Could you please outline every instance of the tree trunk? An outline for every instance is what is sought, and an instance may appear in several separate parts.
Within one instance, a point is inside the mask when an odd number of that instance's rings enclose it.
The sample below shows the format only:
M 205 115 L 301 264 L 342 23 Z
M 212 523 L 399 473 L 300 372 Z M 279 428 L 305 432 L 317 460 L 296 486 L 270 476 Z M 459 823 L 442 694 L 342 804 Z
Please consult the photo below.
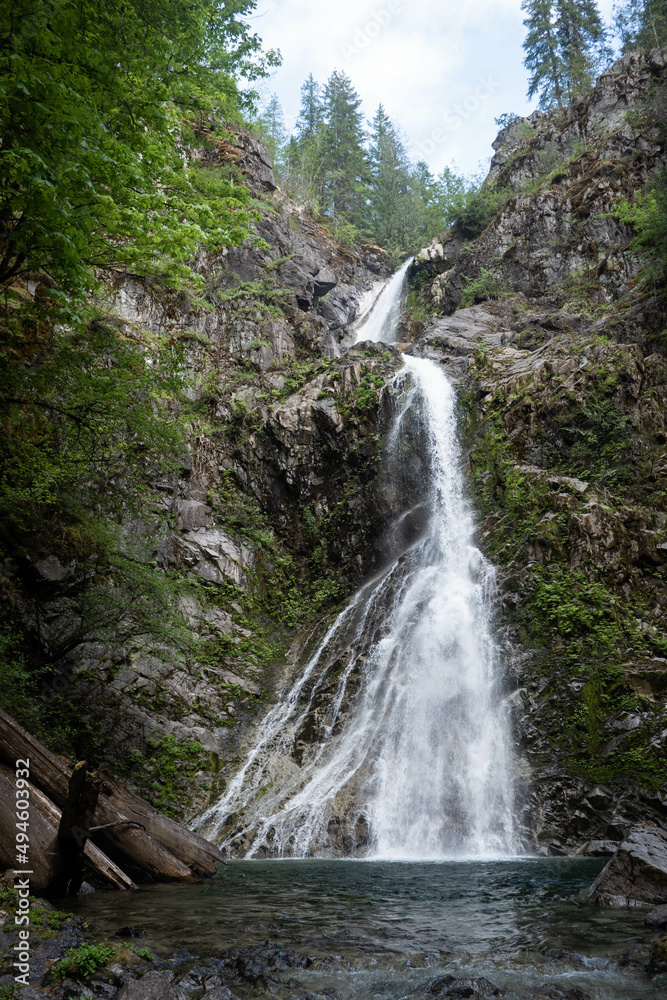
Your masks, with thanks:
M 16 807 L 16 789 L 14 773 L 3 769 L 0 773 L 0 863 L 13 871 L 26 872 L 25 876 L 17 874 L 16 879 L 24 878 L 29 880 L 31 893 L 45 893 L 62 871 L 57 829 L 32 803 L 28 810 L 30 814 L 28 832 L 29 841 L 26 865 L 19 861 L 24 855 L 19 855 L 16 849 L 17 824 Z
M 203 838 L 181 826 L 176 822 L 158 811 L 136 795 L 119 785 L 117 781 L 105 773 L 102 777 L 102 790 L 104 794 L 118 810 L 128 817 L 142 824 L 149 835 L 169 849 L 196 871 L 206 876 L 215 874 L 217 864 L 227 864 L 218 848 Z
M 108 881 L 119 890 L 137 890 L 137 886 L 130 878 L 89 839 L 85 843 L 83 851 L 84 863 L 89 870 Z M 51 800 L 48 796 L 33 784 L 29 783 L 31 810 L 36 809 L 58 832 L 61 822 L 61 811 Z M 13 783 L 13 772 L 5 765 L 0 762 L 0 775 L 4 775 L 9 781 Z M 2 849 L 3 845 L 11 843 L 3 838 L 0 844 L 0 864 L 4 863 L 9 864 Z M 12 862 L 11 868 L 16 867 Z
M 106 795 L 99 795 L 94 817 L 94 825 L 121 824 L 92 835 L 97 839 L 101 837 L 112 845 L 115 850 L 148 872 L 156 879 L 195 882 L 200 881 L 200 876 L 177 855 L 182 846 L 172 834 L 168 837 L 165 830 L 164 840 L 168 842 L 168 846 L 150 836 L 147 832 L 125 825 L 133 820 L 116 807 Z M 0 754 L 11 767 L 18 758 L 29 758 L 31 780 L 48 795 L 59 808 L 63 809 L 68 798 L 71 769 L 33 737 L 8 714 L 0 709 Z

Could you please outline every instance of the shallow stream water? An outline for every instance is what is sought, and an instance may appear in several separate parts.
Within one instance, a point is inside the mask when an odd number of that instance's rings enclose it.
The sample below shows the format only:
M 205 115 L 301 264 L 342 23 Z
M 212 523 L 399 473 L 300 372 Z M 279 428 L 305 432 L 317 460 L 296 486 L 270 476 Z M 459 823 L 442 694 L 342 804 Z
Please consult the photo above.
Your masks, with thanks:
M 77 911 L 102 934 L 111 934 L 128 923 L 147 932 L 139 943 L 166 957 L 185 948 L 200 957 L 222 957 L 237 948 L 284 947 L 314 960 L 308 969 L 293 969 L 282 984 L 271 984 L 271 994 L 285 1000 L 312 994 L 344 1000 L 397 1000 L 425 994 L 433 980 L 444 974 L 486 976 L 499 986 L 533 986 L 546 983 L 580 987 L 597 1000 L 657 1000 L 662 994 L 620 957 L 648 940 L 642 912 L 588 907 L 579 894 L 591 884 L 603 863 L 594 859 L 524 859 L 506 861 L 418 863 L 330 860 L 234 861 L 210 881 L 195 887 L 156 885 L 132 894 L 100 893 L 81 898 Z M 235 985 L 234 990 L 246 1000 L 267 993 Z

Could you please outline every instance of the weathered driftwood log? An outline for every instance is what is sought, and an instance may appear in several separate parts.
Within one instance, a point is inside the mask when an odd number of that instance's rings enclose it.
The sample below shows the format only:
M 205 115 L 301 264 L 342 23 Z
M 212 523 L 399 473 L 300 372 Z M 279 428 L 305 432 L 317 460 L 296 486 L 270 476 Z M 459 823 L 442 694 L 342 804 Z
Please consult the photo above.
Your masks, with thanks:
M 13 771 L 9 775 L 5 769 L 0 775 L 0 862 L 5 868 L 31 873 L 24 876 L 29 880 L 31 893 L 45 893 L 62 871 L 62 864 L 58 842 L 57 828 L 35 808 L 30 808 L 29 826 L 27 830 L 29 845 L 27 856 L 28 864 L 23 865 L 19 860 L 24 856 L 17 853 L 16 833 L 23 832 L 17 828 L 16 801 L 16 786 Z M 29 795 L 24 799 L 29 802 Z
M 184 828 L 120 785 L 110 775 L 102 774 L 102 790 L 114 806 L 126 816 L 143 824 L 147 833 L 172 851 L 195 870 L 203 875 L 215 875 L 217 863 L 227 864 L 218 848 L 203 838 Z
M 120 890 L 132 890 L 137 889 L 136 884 L 108 857 L 90 840 L 86 840 L 83 850 L 84 863 L 89 870 L 106 880 Z M 36 809 L 58 832 L 61 822 L 61 811 L 42 790 L 30 782 L 29 786 L 31 809 Z M 7 765 L 0 763 L 0 775 L 4 775 L 9 781 L 13 781 L 13 772 Z M 9 867 L 16 867 L 9 864 L 2 849 L 4 841 L 0 846 L 0 864 L 5 863 Z
M 148 872 L 156 879 L 195 882 L 200 880 L 198 872 L 178 856 L 179 845 L 173 836 L 169 839 L 169 846 L 151 836 L 144 830 L 125 825 L 135 818 L 124 815 L 105 795 L 99 795 L 94 817 L 94 825 L 99 826 L 113 825 L 101 834 L 94 834 L 95 838 L 101 837 L 104 843 L 110 843 L 115 850 Z M 62 810 L 68 798 L 71 769 L 33 737 L 8 714 L 0 709 L 0 756 L 11 766 L 17 758 L 30 758 L 30 778 Z M 164 840 L 168 839 L 165 832 Z
M 84 878 L 84 849 L 89 837 L 99 793 L 99 781 L 88 773 L 86 762 L 82 760 L 73 767 L 68 787 L 68 795 L 62 811 L 58 831 L 58 838 L 63 866 L 62 872 L 51 887 L 51 893 L 60 896 L 75 894 L 79 891 Z

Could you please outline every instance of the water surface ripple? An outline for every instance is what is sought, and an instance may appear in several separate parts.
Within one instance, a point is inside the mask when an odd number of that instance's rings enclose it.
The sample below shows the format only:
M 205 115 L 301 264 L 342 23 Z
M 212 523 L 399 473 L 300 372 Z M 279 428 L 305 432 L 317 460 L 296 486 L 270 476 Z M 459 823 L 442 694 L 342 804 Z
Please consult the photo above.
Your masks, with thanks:
M 234 861 L 210 882 L 194 887 L 158 885 L 132 895 L 99 893 L 82 899 L 78 910 L 107 934 L 129 923 L 148 931 L 143 943 L 165 956 L 186 947 L 196 955 L 221 957 L 235 948 L 263 948 L 269 941 L 314 959 L 310 969 L 295 971 L 298 986 L 271 985 L 271 993 L 282 998 L 330 994 L 341 1000 L 383 997 L 389 1000 L 420 995 L 438 975 L 485 975 L 499 985 L 536 985 L 546 982 L 579 986 L 598 1000 L 658 997 L 662 995 L 630 965 L 619 965 L 618 958 L 647 939 L 643 913 L 587 906 L 579 894 L 591 884 L 603 863 L 585 859 L 524 859 L 511 861 L 423 863 L 314 860 Z M 241 989 L 236 991 L 247 999 L 258 994 Z

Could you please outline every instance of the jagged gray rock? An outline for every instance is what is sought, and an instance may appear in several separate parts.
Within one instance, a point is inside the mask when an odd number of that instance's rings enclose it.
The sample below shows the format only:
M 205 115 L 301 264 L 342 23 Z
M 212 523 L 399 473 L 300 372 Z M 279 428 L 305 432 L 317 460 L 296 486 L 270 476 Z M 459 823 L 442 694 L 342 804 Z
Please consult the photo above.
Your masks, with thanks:
M 636 826 L 597 878 L 590 892 L 591 902 L 613 906 L 626 906 L 663 903 L 667 902 L 667 831 L 651 826 Z
M 186 994 L 170 982 L 169 976 L 156 970 L 145 974 L 142 978 L 126 983 L 117 995 L 117 1000 L 186 1000 Z

